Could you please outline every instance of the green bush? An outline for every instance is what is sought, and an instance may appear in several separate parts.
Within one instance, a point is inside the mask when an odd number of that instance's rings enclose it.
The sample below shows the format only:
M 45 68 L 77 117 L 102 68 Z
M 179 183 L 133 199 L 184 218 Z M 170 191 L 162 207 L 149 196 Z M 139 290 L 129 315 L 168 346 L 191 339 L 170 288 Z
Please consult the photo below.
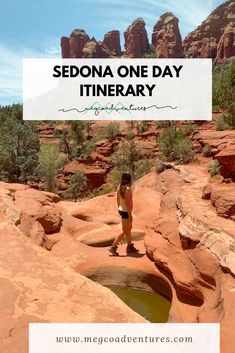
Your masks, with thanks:
M 230 128 L 225 119 L 225 116 L 224 115 L 220 117 L 216 120 L 216 130 L 219 131 L 228 130 Z
M 1 129 L 0 136 L 0 180 L 8 182 L 21 182 L 25 183 L 29 180 L 38 180 L 37 169 L 39 161 L 38 155 L 40 144 L 35 127 L 35 123 L 31 121 L 27 122 L 22 120 L 22 105 L 18 104 L 14 104 L 10 106 L 0 107 L 0 125 Z
M 159 120 L 154 123 L 156 123 L 156 127 L 159 128 L 168 128 L 172 127 L 176 125 L 176 122 L 175 121 L 167 120 Z
M 59 146 L 54 144 L 44 144 L 40 146 L 39 159 L 39 174 L 44 181 L 45 183 L 45 189 L 46 191 L 55 192 L 56 190 L 56 182 L 55 178 L 57 173 L 62 166 L 64 165 L 65 161 L 59 154 Z
M 235 59 L 232 59 L 228 65 L 225 65 L 215 69 L 213 76 L 213 105 L 218 105 L 226 114 L 224 118 L 225 122 L 228 124 L 229 128 L 235 128 Z
M 209 146 L 208 144 L 204 146 L 203 149 L 203 155 L 206 157 L 210 157 L 212 154 L 212 150 L 211 146 Z
M 144 158 L 139 146 L 135 142 L 134 140 L 126 141 L 119 145 L 118 149 L 116 150 L 111 159 L 114 165 L 114 168 L 111 173 L 111 177 L 113 181 L 113 185 L 116 186 L 120 183 L 120 179 L 123 172 L 129 172 L 132 176 L 132 180 L 136 180 L 143 176 L 151 171 L 151 164 L 148 158 Z
M 106 127 L 105 132 L 106 130 L 106 134 L 105 134 L 108 139 L 111 140 L 115 139 L 119 134 L 120 132 L 119 124 L 116 122 L 110 122 Z
M 84 195 L 87 190 L 87 178 L 85 173 L 80 171 L 78 172 L 77 172 L 70 177 L 69 183 L 69 187 L 66 193 L 66 195 L 67 197 L 75 200 L 75 202 L 77 201 L 78 197 L 80 197 L 84 196 Z
M 83 144 L 85 140 L 84 129 L 84 122 L 75 120 L 77 121 L 69 121 L 70 126 L 71 128 L 71 132 L 72 138 L 76 146 L 81 146 L 79 147 L 83 148 Z
M 193 124 L 189 123 L 191 124 L 186 124 L 182 129 L 186 136 L 190 136 L 198 127 L 198 125 L 197 124 Z
M 185 132 L 183 129 L 174 127 L 175 128 L 168 128 L 163 131 L 158 138 L 158 140 L 160 151 L 168 161 L 175 161 L 181 164 L 185 164 L 193 161 L 195 157 L 191 140 L 187 137 Z
M 210 173 L 212 177 L 214 177 L 218 175 L 219 174 L 220 166 L 219 161 L 217 160 L 215 160 L 210 164 L 209 169 Z
M 134 131 L 128 128 L 126 136 L 127 140 L 133 140 L 135 136 L 135 135 Z
M 195 157 L 195 155 L 193 149 L 191 140 L 187 138 L 181 140 L 179 140 L 175 146 L 174 149 L 175 160 L 180 164 L 186 164 L 191 162 L 194 161 Z
M 69 129 L 64 129 L 61 131 L 55 129 L 53 135 L 53 137 L 59 139 L 59 141 L 60 151 L 66 154 L 69 160 L 72 160 L 73 152 L 73 148 L 71 132 Z
M 126 141 L 119 145 L 118 149 L 116 150 L 111 159 L 114 165 L 119 171 L 123 172 L 128 171 L 129 171 L 133 176 L 138 162 L 141 156 L 140 149 L 138 145 L 133 141 L 135 140 L 129 140 L 131 141 Z
M 94 149 L 95 145 L 95 143 L 91 140 L 87 140 L 85 144 L 81 154 L 84 158 L 90 157 L 90 156 Z
M 229 129 L 235 129 L 235 108 L 234 108 L 233 112 L 231 108 L 231 112 L 224 115 L 224 119 L 226 124 L 228 125 Z
M 113 169 L 110 174 L 110 176 L 112 180 L 113 187 L 115 188 L 119 185 L 121 178 L 121 176 L 123 172 L 123 170 L 115 169 Z
M 145 159 L 141 160 L 137 165 L 136 169 L 134 173 L 133 179 L 136 180 L 140 179 L 142 177 L 147 174 L 151 172 L 151 170 L 152 166 L 150 162 L 146 157 Z
M 142 133 L 148 131 L 149 127 L 149 123 L 146 121 L 139 121 L 137 124 L 137 129 L 139 133 Z

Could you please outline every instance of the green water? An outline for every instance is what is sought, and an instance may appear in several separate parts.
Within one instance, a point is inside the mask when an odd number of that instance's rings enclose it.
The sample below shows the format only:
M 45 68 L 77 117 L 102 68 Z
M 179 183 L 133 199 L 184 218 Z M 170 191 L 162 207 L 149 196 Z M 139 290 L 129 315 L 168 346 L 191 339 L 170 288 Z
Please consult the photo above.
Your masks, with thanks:
M 162 323 L 167 322 L 170 308 L 170 303 L 166 298 L 155 292 L 146 291 L 144 290 L 127 287 L 111 286 L 106 286 L 110 289 L 124 302 L 131 308 L 136 312 L 149 321 L 155 323 Z

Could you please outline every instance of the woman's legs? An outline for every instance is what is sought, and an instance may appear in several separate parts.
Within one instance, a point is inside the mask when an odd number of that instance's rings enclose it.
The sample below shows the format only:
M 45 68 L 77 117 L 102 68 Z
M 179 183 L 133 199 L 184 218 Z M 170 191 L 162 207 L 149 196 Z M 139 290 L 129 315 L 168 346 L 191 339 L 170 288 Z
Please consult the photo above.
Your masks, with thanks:
M 124 233 L 123 232 L 121 233 L 117 236 L 116 237 L 112 245 L 114 247 L 116 247 L 119 243 L 124 237 Z
M 125 236 L 127 243 L 129 246 L 131 243 L 131 236 L 132 224 L 132 220 L 128 218 L 129 219 L 122 219 L 122 226 L 123 232 Z
M 128 219 L 123 219 L 122 217 L 122 232 L 118 235 L 116 237 L 112 245 L 112 247 L 116 247 L 124 237 L 126 238 L 127 242 L 127 244 L 131 244 L 131 235 L 132 221 L 131 221 Z
M 127 242 L 127 252 L 138 252 L 138 251 L 134 246 L 131 241 L 132 220 L 133 219 L 127 218 L 129 219 L 122 218 L 122 231 L 115 239 L 112 245 L 109 249 L 113 254 L 118 255 L 118 253 L 116 252 L 118 244 L 119 244 L 121 240 L 125 237 Z

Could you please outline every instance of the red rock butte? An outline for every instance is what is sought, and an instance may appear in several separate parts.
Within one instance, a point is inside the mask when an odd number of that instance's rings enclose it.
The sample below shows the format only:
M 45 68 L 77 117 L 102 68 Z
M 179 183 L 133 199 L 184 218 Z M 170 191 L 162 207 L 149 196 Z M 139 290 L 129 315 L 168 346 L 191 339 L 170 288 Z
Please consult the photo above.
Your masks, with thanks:
M 171 13 L 166 13 L 161 16 L 159 20 L 155 25 L 153 29 L 152 39 L 152 43 L 156 50 L 156 56 L 159 58 L 179 58 L 183 56 L 182 41 L 181 36 L 178 24 L 178 19 Z
M 120 34 L 118 30 L 114 30 L 110 31 L 104 35 L 103 41 L 96 41 L 95 38 L 90 39 L 84 30 L 80 29 L 74 30 L 69 37 L 61 37 L 61 54 L 63 58 L 110 58 L 114 57 L 141 58 L 150 56 L 160 58 L 178 58 L 182 57 L 195 58 L 212 58 L 215 65 L 223 64 L 227 60 L 235 55 L 235 0 L 229 0 L 218 6 L 193 32 L 192 30 L 182 42 L 180 31 L 178 18 L 170 12 L 165 13 L 157 21 L 153 28 L 152 37 L 152 48 L 151 48 L 146 29 L 144 20 L 141 18 L 136 19 L 124 32 L 124 51 L 122 52 L 120 44 Z

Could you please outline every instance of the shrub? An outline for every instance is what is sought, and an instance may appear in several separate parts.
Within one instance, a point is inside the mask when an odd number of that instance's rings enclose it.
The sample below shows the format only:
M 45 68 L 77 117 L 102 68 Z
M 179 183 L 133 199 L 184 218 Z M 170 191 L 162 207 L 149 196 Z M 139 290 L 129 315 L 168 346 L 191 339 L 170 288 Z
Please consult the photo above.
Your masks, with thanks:
M 127 123 L 128 129 L 132 129 L 132 130 L 136 127 L 137 121 L 131 120 L 129 120 L 125 123 Z
M 191 140 L 187 138 L 184 139 L 180 140 L 179 140 L 175 146 L 174 148 L 174 152 L 175 160 L 180 164 L 186 164 L 191 162 L 194 161 L 195 157 L 195 155 L 193 149 Z
M 112 157 L 112 161 L 115 167 L 121 172 L 128 171 L 133 175 L 135 171 L 136 167 L 136 164 L 139 160 L 141 156 L 139 146 L 133 141 L 135 140 L 131 140 L 122 143 Z
M 69 130 L 70 129 L 63 129 L 61 132 L 55 129 L 53 134 L 54 138 L 58 138 L 59 140 L 60 146 L 60 150 L 67 155 L 67 156 L 69 160 L 72 160 L 73 149 L 71 133 Z
M 90 157 L 90 156 L 94 149 L 95 145 L 95 144 L 91 139 L 89 142 L 88 140 L 85 144 L 83 149 L 82 150 L 81 155 L 86 158 L 89 157 Z
M 109 140 L 113 140 L 114 139 L 119 135 L 120 131 L 119 124 L 116 122 L 112 122 L 108 124 L 105 130 L 106 130 L 106 136 Z
M 159 174 L 163 172 L 166 168 L 165 167 L 165 163 L 161 161 L 158 161 L 156 164 L 155 170 L 157 174 Z
M 81 146 L 79 147 L 83 148 L 83 144 L 85 140 L 84 129 L 84 123 L 81 121 L 70 121 L 69 123 L 71 127 L 71 132 L 73 141 L 75 142 L 76 146 Z
M 228 124 L 226 123 L 224 115 L 220 117 L 216 120 L 216 130 L 219 131 L 228 130 L 229 128 Z
M 149 128 L 149 123 L 146 121 L 141 121 L 137 123 L 137 129 L 139 133 L 141 133 L 146 132 Z
M 142 177 L 147 174 L 151 172 L 151 170 L 152 166 L 150 162 L 146 157 L 145 159 L 141 160 L 137 165 L 136 169 L 134 173 L 133 179 L 136 180 L 140 179 Z
M 133 140 L 135 136 L 135 134 L 133 130 L 129 129 L 128 128 L 126 136 L 127 140 Z
M 220 169 L 220 165 L 218 160 L 215 160 L 210 164 L 209 169 L 210 173 L 212 177 L 214 177 L 218 175 Z
M 197 124 L 193 124 L 189 123 L 191 124 L 187 124 L 182 128 L 184 129 L 182 129 L 186 136 L 190 136 L 198 127 L 198 125 Z
M 233 58 L 229 64 L 221 67 L 214 70 L 213 83 L 213 104 L 218 106 L 225 111 L 226 115 L 224 118 L 225 122 L 228 124 L 229 128 L 235 128 L 235 61 Z
M 112 181 L 113 186 L 116 187 L 119 185 L 121 178 L 121 176 L 123 172 L 122 170 L 114 169 L 113 169 L 110 174 Z
M 167 120 L 160 120 L 156 121 L 156 127 L 159 128 L 168 128 L 172 127 L 176 125 L 176 122 L 175 121 Z
M 93 130 L 92 127 L 92 122 L 90 121 L 84 121 L 84 128 L 89 138 L 91 135 Z
M 75 200 L 75 202 L 77 201 L 78 197 L 82 197 L 85 193 L 87 190 L 87 178 L 85 173 L 80 171 L 78 172 L 77 172 L 70 177 L 69 183 L 69 187 L 66 193 L 68 198 L 71 198 Z
M 175 161 L 178 163 L 185 164 L 190 162 L 194 160 L 194 153 L 191 140 L 187 137 L 183 129 L 174 127 L 175 128 L 168 128 L 163 131 L 159 136 L 158 140 L 160 151 L 168 161 Z
M 51 144 L 44 144 L 40 146 L 39 159 L 39 174 L 41 177 L 45 182 L 45 190 L 52 192 L 56 192 L 56 183 L 55 178 L 58 171 L 63 165 L 65 161 L 64 159 L 60 157 L 59 152 L 59 148 L 57 145 Z
M 212 154 L 212 150 L 211 146 L 209 146 L 208 144 L 204 146 L 203 149 L 203 155 L 206 157 L 210 157 Z
M 235 127 L 235 107 L 234 110 L 229 113 L 225 114 L 224 117 L 225 122 L 228 126 L 229 129 L 234 129 Z
M 0 124 L 1 128 L 0 137 L 0 180 L 8 182 L 21 182 L 25 183 L 30 180 L 38 180 L 37 169 L 39 161 L 38 156 L 40 145 L 39 139 L 37 135 L 34 122 L 30 122 L 22 121 L 22 106 L 18 104 L 14 104 L 10 106 L 0 107 Z
M 104 139 L 105 139 L 105 135 L 99 134 L 97 134 L 93 136 L 91 140 L 95 143 L 100 141 Z

